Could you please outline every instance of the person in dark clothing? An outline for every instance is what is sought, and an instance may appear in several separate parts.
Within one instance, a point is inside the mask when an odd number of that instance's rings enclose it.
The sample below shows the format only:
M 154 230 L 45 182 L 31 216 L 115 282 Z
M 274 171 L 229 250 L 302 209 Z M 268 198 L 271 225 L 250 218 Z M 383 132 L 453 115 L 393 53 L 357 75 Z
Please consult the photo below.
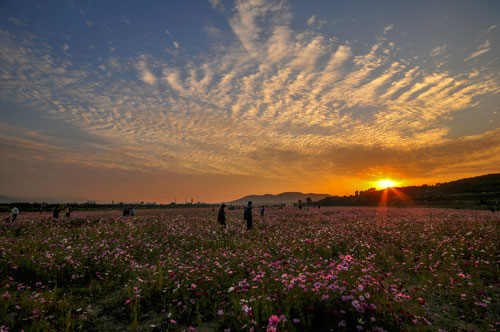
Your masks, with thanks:
M 244 210 L 244 220 L 246 220 L 247 224 L 247 230 L 249 230 L 251 229 L 253 225 L 252 214 L 252 203 L 253 202 L 249 201 L 247 206 Z
M 265 208 L 262 204 L 260 212 L 262 219 L 264 216 Z
M 53 212 L 53 217 L 54 219 L 58 219 L 59 217 L 60 210 L 59 207 L 55 206 L 57 207 L 54 207 Z
M 226 226 L 226 215 L 225 210 L 226 204 L 223 203 L 220 208 L 218 214 L 218 221 L 222 226 Z

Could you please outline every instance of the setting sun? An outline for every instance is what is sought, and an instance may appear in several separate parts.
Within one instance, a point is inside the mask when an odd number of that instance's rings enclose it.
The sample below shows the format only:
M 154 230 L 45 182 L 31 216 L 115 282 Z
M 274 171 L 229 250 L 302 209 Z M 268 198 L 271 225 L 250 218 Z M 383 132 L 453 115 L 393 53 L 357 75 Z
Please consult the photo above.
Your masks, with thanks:
M 393 187 L 398 184 L 397 183 L 389 179 L 383 179 L 385 180 L 380 180 L 376 182 L 376 188 L 380 190 L 381 189 L 385 189 L 389 187 Z

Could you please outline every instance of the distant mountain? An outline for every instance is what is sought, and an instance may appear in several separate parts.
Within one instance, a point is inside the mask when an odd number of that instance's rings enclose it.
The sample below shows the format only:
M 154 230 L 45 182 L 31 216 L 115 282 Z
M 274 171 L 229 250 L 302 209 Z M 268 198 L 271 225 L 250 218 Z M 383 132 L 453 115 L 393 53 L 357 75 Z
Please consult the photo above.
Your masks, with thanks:
M 0 203 L 11 203 L 22 202 L 24 198 L 18 197 L 13 197 L 5 195 L 1 195 L 0 193 Z
M 68 197 L 31 197 L 31 198 L 20 196 L 12 196 L 4 195 L 0 194 L 0 203 L 30 203 L 37 202 L 42 203 L 40 202 L 51 203 L 64 203 L 71 202 L 82 203 L 86 201 L 86 200 L 80 198 Z
M 249 195 L 239 199 L 227 203 L 229 204 L 238 205 L 246 204 L 251 201 L 255 204 L 278 204 L 283 203 L 285 204 L 296 203 L 301 199 L 304 203 L 308 197 L 313 201 L 317 201 L 331 196 L 328 194 L 304 193 L 298 192 L 285 192 L 280 194 L 275 195 L 271 194 L 257 195 Z

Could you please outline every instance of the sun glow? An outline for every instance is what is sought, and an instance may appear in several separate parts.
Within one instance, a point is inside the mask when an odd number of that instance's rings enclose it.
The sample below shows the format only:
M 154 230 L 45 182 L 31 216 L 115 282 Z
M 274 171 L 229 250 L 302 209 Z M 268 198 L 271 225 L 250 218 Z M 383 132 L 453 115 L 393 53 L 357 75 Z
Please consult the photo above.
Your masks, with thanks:
M 393 187 L 397 185 L 397 183 L 389 179 L 383 179 L 385 180 L 380 180 L 376 182 L 376 188 L 380 190 L 381 189 L 385 189 L 391 187 Z

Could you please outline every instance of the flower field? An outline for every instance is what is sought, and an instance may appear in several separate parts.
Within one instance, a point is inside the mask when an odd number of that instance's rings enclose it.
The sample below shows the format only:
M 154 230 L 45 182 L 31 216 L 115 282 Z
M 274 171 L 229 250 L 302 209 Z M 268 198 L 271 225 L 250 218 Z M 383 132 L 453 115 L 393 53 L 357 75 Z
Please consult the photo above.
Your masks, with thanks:
M 500 216 L 497 212 L 427 209 L 330 208 L 289 209 L 268 208 L 263 219 L 254 212 L 254 229 L 247 232 L 242 218 L 243 210 L 228 211 L 226 229 L 216 223 L 217 211 L 208 209 L 138 210 L 135 217 L 122 217 L 118 211 L 102 212 L 76 212 L 70 219 L 62 218 L 55 224 L 47 214 L 21 214 L 14 225 L 3 225 L 0 229 L 0 324 L 2 331 L 346 331 L 500 331 Z

